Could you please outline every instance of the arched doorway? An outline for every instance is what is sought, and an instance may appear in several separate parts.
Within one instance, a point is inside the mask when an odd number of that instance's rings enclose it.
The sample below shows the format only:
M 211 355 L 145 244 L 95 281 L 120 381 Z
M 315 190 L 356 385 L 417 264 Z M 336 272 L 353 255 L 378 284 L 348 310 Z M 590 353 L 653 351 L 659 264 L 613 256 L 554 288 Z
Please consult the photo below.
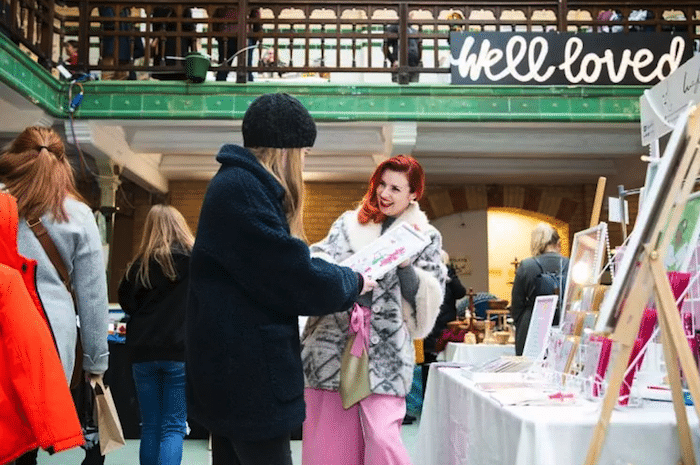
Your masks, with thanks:
M 519 262 L 530 256 L 530 233 L 538 223 L 543 222 L 550 224 L 557 230 L 562 242 L 562 254 L 568 257 L 570 248 L 569 241 L 569 224 L 556 218 L 540 213 L 512 207 L 493 207 L 487 209 L 488 265 L 488 283 L 489 292 L 499 298 L 510 301 L 512 285 L 515 274 L 515 259 Z

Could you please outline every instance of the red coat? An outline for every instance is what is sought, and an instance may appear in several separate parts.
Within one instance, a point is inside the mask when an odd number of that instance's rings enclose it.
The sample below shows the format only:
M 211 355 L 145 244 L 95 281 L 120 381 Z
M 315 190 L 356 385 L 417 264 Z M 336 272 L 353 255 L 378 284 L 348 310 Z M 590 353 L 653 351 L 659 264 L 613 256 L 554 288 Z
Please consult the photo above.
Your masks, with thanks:
M 18 253 L 17 239 L 18 229 L 18 218 L 17 205 L 15 199 L 10 195 L 0 191 L 0 264 L 4 264 L 21 272 L 26 287 L 36 307 L 39 311 L 46 324 L 50 327 L 47 317 L 37 293 L 36 288 L 35 277 L 36 261 L 25 258 Z
M 40 447 L 52 453 L 72 448 L 84 444 L 84 439 L 75 408 L 49 327 L 44 320 L 33 282 L 35 263 L 25 259 L 17 253 L 16 239 L 17 223 L 16 205 L 10 196 L 0 193 L 0 263 L 6 263 L 11 266 L 0 264 L 0 365 L 0 457 L 0 463 L 8 463 L 30 450 Z M 33 291 L 34 299 L 30 296 L 29 288 Z

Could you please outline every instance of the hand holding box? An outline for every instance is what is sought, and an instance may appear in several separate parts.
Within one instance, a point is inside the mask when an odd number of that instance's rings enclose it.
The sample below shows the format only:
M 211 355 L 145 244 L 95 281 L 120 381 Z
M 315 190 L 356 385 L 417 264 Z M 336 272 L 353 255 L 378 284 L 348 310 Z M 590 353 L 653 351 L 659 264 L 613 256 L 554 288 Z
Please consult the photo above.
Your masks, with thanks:
M 431 242 L 428 238 L 414 227 L 405 222 L 401 222 L 387 231 L 374 241 L 340 263 L 340 265 L 347 266 L 360 273 L 367 278 L 374 280 L 379 279 L 391 270 L 420 253 Z

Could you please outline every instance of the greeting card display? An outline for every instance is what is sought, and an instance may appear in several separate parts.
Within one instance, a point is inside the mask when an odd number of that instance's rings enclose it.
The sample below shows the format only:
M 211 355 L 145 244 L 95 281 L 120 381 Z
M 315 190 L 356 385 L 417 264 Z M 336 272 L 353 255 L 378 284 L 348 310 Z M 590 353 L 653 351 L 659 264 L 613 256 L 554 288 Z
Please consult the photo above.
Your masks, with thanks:
M 587 338 L 582 338 L 581 342 L 580 355 L 581 360 L 580 377 L 591 380 L 590 390 L 587 394 L 594 398 L 601 396 L 604 391 L 604 385 L 611 349 L 612 341 L 606 337 L 592 334 Z
M 668 247 L 664 263 L 668 271 L 687 271 L 691 259 L 691 255 L 698 245 L 698 238 L 700 235 L 700 221 L 698 221 L 700 214 L 700 192 L 696 192 L 689 197 L 682 213 L 679 223 Z
M 563 334 L 580 336 L 582 332 L 584 323 L 589 312 L 574 311 L 570 311 L 566 313 L 564 320 L 561 325 L 561 331 Z M 592 315 L 595 317 L 595 314 Z
M 591 335 L 587 338 L 582 338 L 580 347 L 581 359 L 580 375 L 584 378 L 593 379 L 596 377 L 600 359 L 603 348 L 603 343 L 598 335 Z
M 536 297 L 523 351 L 523 356 L 533 359 L 538 359 L 543 352 L 548 335 L 552 327 L 553 318 L 556 308 L 556 303 L 558 299 L 558 295 L 549 295 L 547 296 L 538 296 Z
M 517 381 L 522 381 L 526 373 L 530 370 L 533 365 L 533 360 L 520 356 L 502 356 L 477 366 L 461 367 L 461 375 L 478 383 L 508 382 Z
M 696 327 L 700 329 L 700 279 L 691 279 L 688 292 L 682 304 L 682 312 L 685 318 L 686 313 L 692 315 L 692 329 L 691 333 L 695 331 Z M 681 271 L 689 272 L 693 276 L 700 274 L 700 241 L 698 236 L 700 236 L 700 221 L 695 228 L 698 232 L 694 232 L 689 244 L 690 250 L 683 266 L 677 268 Z M 691 209 L 687 205 L 700 204 L 700 191 L 691 195 L 682 216 L 686 217 L 686 210 Z M 673 243 L 669 244 L 669 254 Z M 679 230 L 682 226 L 683 220 L 679 224 Z M 677 231 L 675 238 L 679 235 Z
M 377 239 L 340 263 L 343 266 L 347 266 L 373 280 L 379 279 L 403 262 L 420 253 L 430 242 L 425 235 L 404 221 L 388 230 Z
M 558 332 L 552 331 L 550 342 L 548 348 L 549 352 L 548 357 L 548 365 L 554 369 L 554 371 L 564 374 L 569 373 L 577 350 L 580 338 L 577 336 L 571 336 Z

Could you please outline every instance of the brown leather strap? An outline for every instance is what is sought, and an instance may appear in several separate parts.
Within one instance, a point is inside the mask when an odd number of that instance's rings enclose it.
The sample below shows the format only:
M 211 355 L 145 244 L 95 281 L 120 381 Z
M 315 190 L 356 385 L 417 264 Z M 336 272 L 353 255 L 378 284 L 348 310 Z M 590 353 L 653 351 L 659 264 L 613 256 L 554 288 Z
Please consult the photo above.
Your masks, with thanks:
M 33 232 L 39 241 L 58 273 L 63 283 L 75 301 L 73 291 L 69 274 L 58 249 L 56 248 L 55 244 L 42 222 L 40 218 L 31 220 L 27 220 L 27 225 Z M 77 308 L 74 304 L 74 308 L 77 315 Z
M 71 295 L 74 303 L 73 307 L 77 316 L 78 314 L 75 297 L 68 272 L 64 262 L 54 242 L 39 217 L 35 219 L 26 221 L 27 225 L 33 232 L 39 241 L 58 273 L 63 283 Z M 83 373 L 83 351 L 82 347 L 80 327 L 78 325 L 77 332 L 75 361 L 69 385 L 71 389 L 75 389 L 84 381 L 85 377 Z

